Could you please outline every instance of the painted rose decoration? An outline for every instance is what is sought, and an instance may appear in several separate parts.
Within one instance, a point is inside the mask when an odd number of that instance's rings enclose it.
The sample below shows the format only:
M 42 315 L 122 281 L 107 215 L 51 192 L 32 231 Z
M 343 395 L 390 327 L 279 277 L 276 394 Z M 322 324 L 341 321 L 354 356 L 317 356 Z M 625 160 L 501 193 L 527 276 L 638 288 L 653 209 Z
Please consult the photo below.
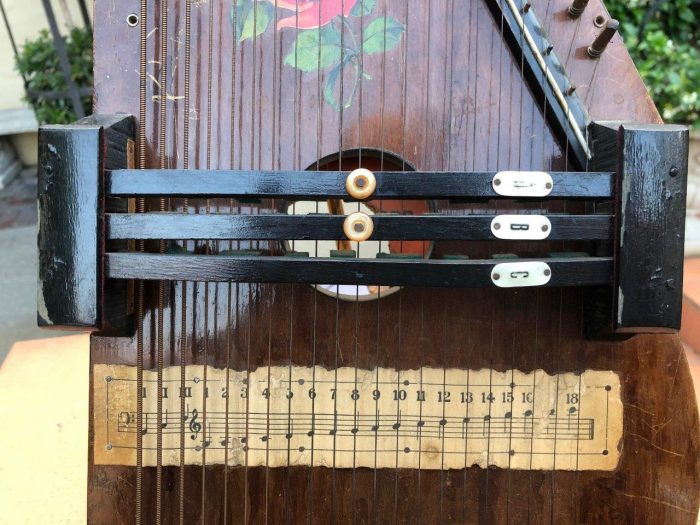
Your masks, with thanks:
M 277 22 L 273 30 L 295 33 L 295 39 L 284 57 L 284 64 L 306 73 L 327 72 L 323 92 L 325 101 L 337 109 L 350 107 L 354 100 L 360 79 L 371 80 L 371 75 L 362 69 L 361 56 L 389 52 L 399 44 L 405 29 L 401 23 L 391 16 L 374 16 L 376 0 L 235 0 L 236 4 L 231 9 L 231 20 L 235 21 L 239 44 L 264 33 Z M 352 85 L 344 90 L 344 100 L 338 100 L 338 82 L 348 66 L 354 74 Z M 362 31 L 356 30 L 352 19 L 361 19 Z

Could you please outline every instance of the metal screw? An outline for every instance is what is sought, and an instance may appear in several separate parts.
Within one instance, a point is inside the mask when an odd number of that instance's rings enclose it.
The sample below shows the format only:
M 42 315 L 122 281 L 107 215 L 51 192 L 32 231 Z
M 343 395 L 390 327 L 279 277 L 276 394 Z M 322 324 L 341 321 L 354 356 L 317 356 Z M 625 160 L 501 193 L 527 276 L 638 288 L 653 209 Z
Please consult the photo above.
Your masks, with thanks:
M 501 180 L 497 178 L 495 179 L 494 180 L 494 184 L 495 186 L 499 186 L 501 184 Z
M 542 227 L 542 231 L 545 232 L 547 232 L 549 229 L 548 225 L 543 225 Z
M 105 379 L 106 382 L 110 382 L 112 381 L 112 377 L 110 376 L 106 376 Z
M 194 448 L 196 449 L 194 450 L 198 452 L 202 450 L 202 447 L 198 445 Z
M 677 167 L 673 166 L 669 171 L 669 175 L 672 177 L 675 177 L 679 175 L 680 171 Z
M 112 444 L 110 443 L 108 443 L 105 448 L 107 449 L 105 450 L 112 450 Z
M 500 227 L 500 223 L 495 223 L 493 226 L 493 227 L 495 230 L 499 230 L 501 226 Z
M 500 274 L 496 273 L 494 273 L 492 277 L 494 281 L 495 280 L 499 280 L 500 278 Z
M 608 21 L 603 30 L 587 50 L 588 54 L 591 58 L 596 58 L 600 57 L 616 33 L 619 27 L 619 21 L 612 19 Z
M 551 270 L 549 269 L 545 269 L 544 271 L 544 275 L 546 276 L 550 276 L 551 274 Z
M 139 16 L 134 13 L 127 15 L 127 24 L 131 27 L 135 27 L 139 22 Z
M 578 18 L 584 11 L 588 4 L 589 0 L 574 0 L 570 7 L 569 6 L 568 12 L 569 16 L 574 19 Z
M 546 183 L 545 188 L 548 189 L 552 189 L 552 183 L 548 183 L 550 182 Z

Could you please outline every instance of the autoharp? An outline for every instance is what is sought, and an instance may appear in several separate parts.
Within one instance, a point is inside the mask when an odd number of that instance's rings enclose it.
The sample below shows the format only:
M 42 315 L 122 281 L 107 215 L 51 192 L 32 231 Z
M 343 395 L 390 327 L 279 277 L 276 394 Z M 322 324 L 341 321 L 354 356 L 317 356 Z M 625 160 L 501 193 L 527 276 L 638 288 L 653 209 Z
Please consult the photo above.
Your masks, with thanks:
M 95 1 L 95 114 L 68 126 L 41 128 L 39 162 L 39 325 L 91 331 L 88 515 L 91 523 L 695 523 L 698 507 L 698 416 L 688 367 L 677 333 L 680 326 L 688 130 L 663 124 L 600 0 L 227 0 Z

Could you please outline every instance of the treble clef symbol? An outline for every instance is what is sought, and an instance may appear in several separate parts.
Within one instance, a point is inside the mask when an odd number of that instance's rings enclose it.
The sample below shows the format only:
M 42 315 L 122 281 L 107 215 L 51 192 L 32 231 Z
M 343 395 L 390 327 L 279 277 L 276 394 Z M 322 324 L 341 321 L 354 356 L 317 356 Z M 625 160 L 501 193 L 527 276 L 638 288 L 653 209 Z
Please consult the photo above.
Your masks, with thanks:
M 189 430 L 192 432 L 191 439 L 194 440 L 197 438 L 198 434 L 202 429 L 201 423 L 197 422 L 198 413 L 197 409 L 192 409 L 192 416 L 190 420 L 189 426 Z

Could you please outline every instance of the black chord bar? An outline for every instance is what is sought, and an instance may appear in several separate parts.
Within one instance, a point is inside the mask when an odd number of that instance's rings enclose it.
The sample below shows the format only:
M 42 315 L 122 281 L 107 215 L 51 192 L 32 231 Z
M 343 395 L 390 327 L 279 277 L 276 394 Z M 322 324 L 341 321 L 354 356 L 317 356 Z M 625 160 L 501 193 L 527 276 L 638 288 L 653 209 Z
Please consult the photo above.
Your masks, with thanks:
M 220 240 L 224 239 L 291 240 L 338 240 L 346 238 L 343 228 L 345 216 L 323 215 L 286 215 L 282 214 L 258 215 L 145 213 L 141 214 L 105 214 L 107 239 L 203 239 Z M 496 239 L 492 231 L 492 222 L 499 219 L 494 215 L 436 216 L 427 215 L 415 216 L 379 214 L 372 216 L 374 230 L 371 240 L 491 240 Z M 552 225 L 546 240 L 607 240 L 612 238 L 613 217 L 609 215 L 552 215 L 546 217 Z M 528 229 L 528 224 L 516 225 L 512 228 Z M 523 215 L 524 220 L 531 216 Z
M 106 174 L 106 194 L 110 196 L 132 197 L 141 196 L 186 197 L 237 197 L 315 199 L 338 198 L 352 200 L 344 187 L 348 172 L 318 171 L 246 171 L 224 170 L 114 170 Z M 377 187 L 372 197 L 377 199 L 504 198 L 495 191 L 492 184 L 496 172 L 375 172 Z M 612 198 L 614 193 L 614 174 L 609 172 L 552 172 L 553 186 L 551 192 L 546 198 Z
M 290 283 L 325 283 L 355 285 L 377 285 L 475 288 L 495 286 L 491 278 L 491 272 L 496 264 L 503 263 L 503 260 L 418 260 L 299 258 L 275 256 L 181 255 L 170 255 L 124 252 L 105 254 L 106 277 L 115 279 L 174 280 L 221 282 Z M 589 286 L 611 284 L 613 276 L 613 259 L 601 257 L 582 257 L 578 258 L 555 258 L 541 259 L 551 268 L 551 278 L 546 286 L 556 287 L 567 286 Z M 517 262 L 527 262 L 525 258 Z

